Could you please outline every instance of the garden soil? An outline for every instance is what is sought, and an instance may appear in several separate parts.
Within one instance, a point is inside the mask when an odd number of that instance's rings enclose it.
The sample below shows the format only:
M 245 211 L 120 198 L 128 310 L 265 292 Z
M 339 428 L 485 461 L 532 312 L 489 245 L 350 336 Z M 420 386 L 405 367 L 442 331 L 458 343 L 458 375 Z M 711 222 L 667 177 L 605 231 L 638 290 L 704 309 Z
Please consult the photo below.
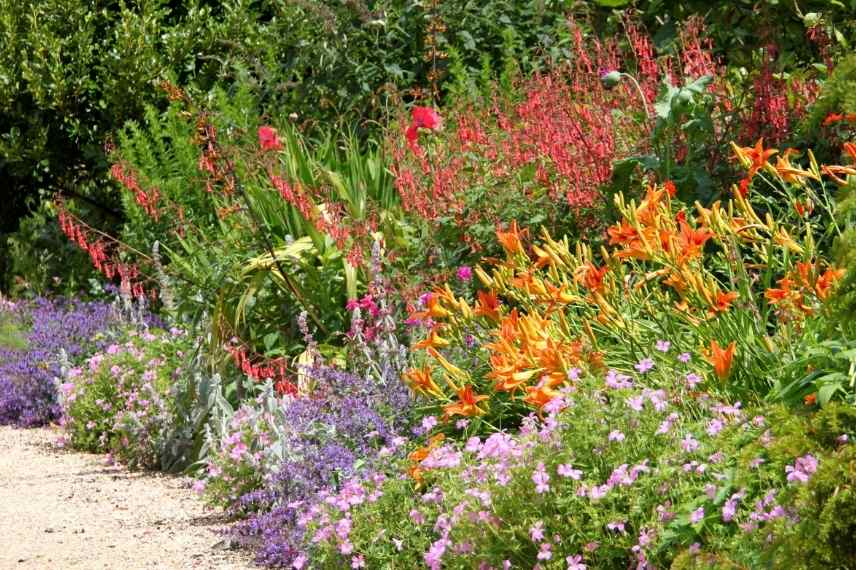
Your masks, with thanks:
M 226 525 L 218 514 L 206 510 L 197 496 L 190 490 L 190 479 L 160 474 L 130 472 L 122 467 L 107 465 L 104 456 L 65 451 L 55 446 L 60 432 L 46 428 L 27 430 L 0 427 L 0 570 L 56 570 L 75 569 L 98 570 L 198 569 L 213 570 L 249 569 L 254 567 L 245 553 L 226 549 L 216 531 Z

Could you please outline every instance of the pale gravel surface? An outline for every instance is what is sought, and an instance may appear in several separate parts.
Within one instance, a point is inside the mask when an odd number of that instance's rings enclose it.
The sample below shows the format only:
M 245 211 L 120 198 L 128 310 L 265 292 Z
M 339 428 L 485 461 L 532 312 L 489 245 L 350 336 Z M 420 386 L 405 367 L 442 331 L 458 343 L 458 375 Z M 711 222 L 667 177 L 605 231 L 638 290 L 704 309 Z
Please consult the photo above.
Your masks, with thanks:
M 224 526 L 223 518 L 205 508 L 189 487 L 187 478 L 148 473 L 132 473 L 121 467 L 107 466 L 104 456 L 77 453 L 55 448 L 58 432 L 50 429 L 19 430 L 0 426 L 0 570 L 114 569 L 125 570 L 174 569 L 241 570 L 254 568 L 246 554 L 224 549 L 216 531 Z

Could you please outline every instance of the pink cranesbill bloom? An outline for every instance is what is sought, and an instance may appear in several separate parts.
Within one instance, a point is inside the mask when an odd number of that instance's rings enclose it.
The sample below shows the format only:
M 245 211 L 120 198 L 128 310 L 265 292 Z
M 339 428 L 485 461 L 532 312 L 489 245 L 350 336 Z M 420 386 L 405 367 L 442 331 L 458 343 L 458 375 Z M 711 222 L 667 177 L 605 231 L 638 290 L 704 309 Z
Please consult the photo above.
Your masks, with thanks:
M 582 470 L 574 469 L 571 464 L 560 464 L 557 468 L 557 472 L 560 476 L 577 480 L 581 479 L 582 474 Z
M 544 538 L 544 527 L 543 522 L 539 520 L 535 524 L 530 527 L 529 531 L 530 537 L 533 542 L 541 542 Z
M 699 507 L 699 508 L 692 512 L 690 516 L 690 521 L 692 524 L 696 524 L 702 520 L 705 515 L 705 511 L 703 507 Z
M 550 491 L 549 483 L 550 477 L 546 470 L 543 462 L 539 462 L 532 476 L 532 480 L 536 486 L 536 492 L 540 494 Z

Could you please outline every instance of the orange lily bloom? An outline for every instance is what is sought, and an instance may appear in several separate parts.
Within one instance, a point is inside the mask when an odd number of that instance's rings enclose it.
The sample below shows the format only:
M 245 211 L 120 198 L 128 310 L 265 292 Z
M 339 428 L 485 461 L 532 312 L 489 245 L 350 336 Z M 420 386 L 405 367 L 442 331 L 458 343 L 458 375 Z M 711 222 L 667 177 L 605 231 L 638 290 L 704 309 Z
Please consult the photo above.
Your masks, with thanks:
M 732 341 L 724 350 L 716 340 L 712 340 L 709 349 L 705 351 L 705 357 L 708 362 L 713 365 L 716 376 L 721 379 L 726 379 L 730 374 L 732 366 L 734 353 L 736 348 L 736 342 Z
M 486 412 L 478 407 L 478 403 L 489 398 L 485 395 L 475 395 L 471 385 L 468 385 L 457 391 L 458 402 L 444 406 L 444 417 L 447 419 L 453 416 L 460 415 L 467 417 L 482 415 Z
M 579 268 L 577 278 L 578 282 L 582 282 L 584 286 L 590 290 L 600 292 L 604 291 L 604 278 L 609 268 L 606 266 L 599 268 L 592 263 L 587 263 Z
M 545 383 L 541 383 L 535 387 L 530 387 L 526 388 L 527 394 L 524 398 L 525 402 L 540 409 L 552 400 L 561 395 L 558 391 L 551 388 Z
M 443 392 L 433 380 L 432 375 L 432 368 L 427 364 L 420 369 L 410 369 L 403 374 L 404 379 L 412 390 L 417 393 L 425 395 L 430 395 L 439 397 L 443 396 Z
M 837 113 L 830 113 L 823 121 L 823 126 L 828 126 L 837 122 L 843 121 L 848 122 L 856 122 L 856 113 L 841 114 Z
M 821 171 L 832 178 L 838 185 L 846 185 L 848 181 L 844 178 L 842 178 L 838 175 L 848 176 L 849 175 L 856 175 L 856 168 L 832 165 L 826 165 L 821 167 Z
M 831 290 L 835 283 L 843 277 L 845 273 L 845 269 L 828 268 L 823 274 L 819 276 L 815 284 L 815 291 L 819 299 L 823 300 L 827 299 Z
M 685 222 L 680 222 L 680 233 L 678 236 L 679 256 L 683 260 L 691 259 L 700 255 L 704 245 L 710 238 L 714 236 L 714 233 L 706 229 L 694 229 Z
M 755 147 L 739 147 L 733 145 L 735 154 L 738 158 L 748 169 L 748 178 L 751 179 L 760 170 L 766 165 L 770 157 L 778 152 L 774 149 L 763 149 L 763 137 L 756 142 Z
M 503 248 L 508 254 L 523 253 L 524 251 L 521 239 L 521 235 L 525 236 L 527 232 L 524 230 L 522 233 L 518 228 L 516 221 L 512 221 L 510 229 L 507 231 L 496 230 L 496 236 Z
M 716 314 L 726 312 L 730 307 L 734 300 L 736 300 L 739 296 L 738 292 L 733 291 L 725 293 L 718 291 L 715 296 L 714 301 L 711 307 L 710 311 L 712 314 Z
M 441 443 L 445 438 L 444 434 L 440 433 L 430 438 L 428 445 L 415 450 L 408 455 L 408 460 L 412 463 L 408 469 L 408 473 L 416 482 L 421 484 L 423 478 L 422 475 L 425 470 L 418 466 L 428 457 L 429 453 Z
M 450 345 L 449 341 L 439 336 L 437 325 L 431 329 L 428 337 L 412 345 L 414 349 L 423 349 L 431 347 L 434 348 L 440 348 Z
M 811 262 L 805 261 L 796 263 L 797 274 L 799 277 L 799 283 L 803 286 L 812 288 L 811 273 L 814 266 Z
M 813 210 L 813 205 L 812 201 L 807 199 L 805 202 L 798 200 L 794 202 L 794 208 L 797 214 L 803 219 L 807 214 L 811 214 Z
M 771 305 L 777 304 L 791 297 L 793 292 L 792 292 L 791 288 L 793 284 L 793 280 L 786 277 L 778 281 L 780 288 L 770 288 L 765 291 L 765 297 Z
M 492 320 L 498 321 L 500 318 L 499 308 L 500 304 L 497 295 L 494 291 L 488 291 L 478 290 L 478 299 L 473 313 L 478 316 L 484 316 Z
M 440 318 L 448 317 L 451 313 L 440 304 L 440 296 L 435 293 L 430 293 L 427 297 L 426 306 L 425 310 L 416 312 L 411 315 L 411 318 L 423 320 L 429 318 L 442 319 Z
M 639 240 L 639 235 L 636 229 L 625 220 L 623 220 L 616 226 L 612 226 L 607 229 L 607 232 L 610 238 L 609 245 L 627 245 Z

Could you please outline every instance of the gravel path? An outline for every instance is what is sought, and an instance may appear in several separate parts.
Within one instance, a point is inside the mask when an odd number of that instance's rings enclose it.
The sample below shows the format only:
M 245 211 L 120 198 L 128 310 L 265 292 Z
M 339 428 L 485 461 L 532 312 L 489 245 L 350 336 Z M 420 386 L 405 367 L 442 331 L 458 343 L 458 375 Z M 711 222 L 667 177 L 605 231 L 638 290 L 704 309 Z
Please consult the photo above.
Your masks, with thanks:
M 190 489 L 188 478 L 146 473 L 132 473 L 120 467 L 106 466 L 104 456 L 67 452 L 54 447 L 58 433 L 49 429 L 20 430 L 0 426 L 0 569 L 54 570 L 75 569 L 117 569 L 121 570 L 176 569 L 234 570 L 254 568 L 246 554 L 222 549 L 220 537 L 214 532 L 225 524 L 219 516 L 206 510 Z

